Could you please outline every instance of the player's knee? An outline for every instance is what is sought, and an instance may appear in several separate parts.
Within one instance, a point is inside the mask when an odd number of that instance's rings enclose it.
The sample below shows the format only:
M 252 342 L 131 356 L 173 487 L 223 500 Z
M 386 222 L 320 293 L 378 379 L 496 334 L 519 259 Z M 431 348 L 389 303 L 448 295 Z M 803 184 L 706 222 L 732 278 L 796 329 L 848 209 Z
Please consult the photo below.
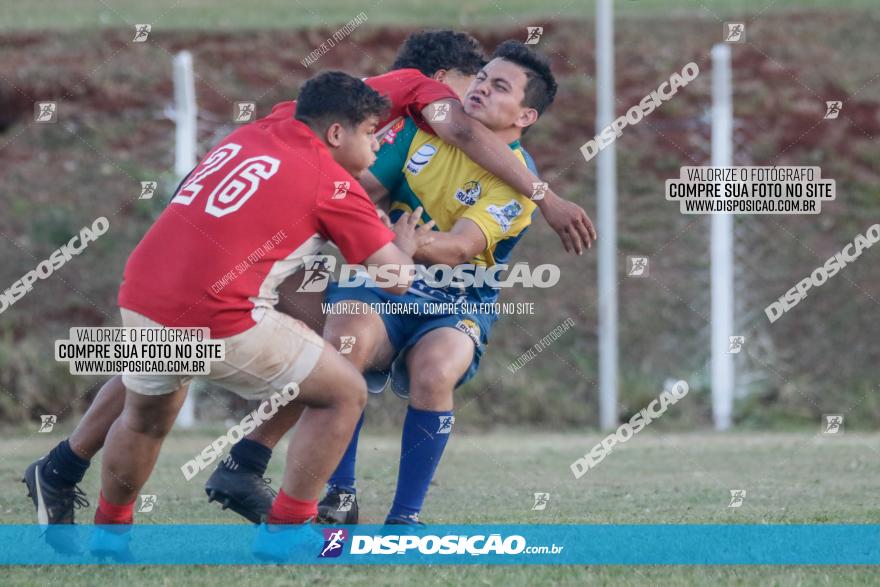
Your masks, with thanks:
M 354 410 L 359 414 L 363 411 L 366 406 L 368 394 L 366 382 L 362 376 L 358 374 L 356 381 L 352 383 L 350 396 L 348 400 Z
M 325 340 L 359 370 L 364 370 L 370 358 L 374 344 L 373 338 L 368 330 L 364 329 L 363 325 L 354 320 L 339 319 L 339 320 L 328 320 L 324 329 L 323 336 Z
M 416 369 L 410 369 L 410 379 L 411 393 L 424 396 L 443 397 L 450 396 L 461 375 L 459 366 L 443 361 L 426 361 L 419 363 Z
M 334 403 L 337 408 L 359 414 L 362 412 L 366 405 L 367 399 L 367 386 L 364 378 L 352 365 L 346 365 L 344 370 L 342 368 L 340 373 L 342 381 L 335 394 Z
M 167 402 L 167 405 L 154 404 L 150 405 L 126 406 L 123 413 L 123 420 L 128 428 L 137 433 L 157 438 L 164 438 L 170 431 L 174 423 L 176 415 L 172 402 Z

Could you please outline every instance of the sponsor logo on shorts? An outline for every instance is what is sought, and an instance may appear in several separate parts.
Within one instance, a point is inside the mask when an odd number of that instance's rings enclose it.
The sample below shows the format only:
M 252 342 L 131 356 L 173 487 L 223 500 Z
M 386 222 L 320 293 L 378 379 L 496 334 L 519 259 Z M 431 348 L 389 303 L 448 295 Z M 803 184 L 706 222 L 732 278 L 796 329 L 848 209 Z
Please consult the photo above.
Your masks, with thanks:
M 413 175 L 418 175 L 421 171 L 430 161 L 437 152 L 437 148 L 430 143 L 426 143 L 419 148 L 410 158 L 406 165 L 406 169 Z
M 480 345 L 480 327 L 474 320 L 468 319 L 458 320 L 455 328 L 465 333 L 473 342 L 478 348 Z

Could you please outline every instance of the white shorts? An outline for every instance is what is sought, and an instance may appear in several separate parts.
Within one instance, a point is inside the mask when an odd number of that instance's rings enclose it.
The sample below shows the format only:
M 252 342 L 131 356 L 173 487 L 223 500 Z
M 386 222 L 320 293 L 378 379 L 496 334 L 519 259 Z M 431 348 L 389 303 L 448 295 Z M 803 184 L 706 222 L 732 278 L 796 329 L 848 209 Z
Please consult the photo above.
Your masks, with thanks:
M 324 348 L 324 341 L 320 336 L 298 320 L 272 309 L 260 309 L 254 312 L 257 323 L 246 331 L 221 340 L 225 341 L 225 361 L 212 361 L 210 374 L 197 376 L 211 381 L 249 400 L 265 400 L 291 383 L 299 384 L 307 378 L 317 363 Z M 173 393 L 193 377 L 188 375 L 153 374 L 123 374 L 122 379 L 126 388 L 143 395 L 161 395 Z M 122 324 L 126 327 L 162 327 L 162 325 L 142 315 L 121 307 Z

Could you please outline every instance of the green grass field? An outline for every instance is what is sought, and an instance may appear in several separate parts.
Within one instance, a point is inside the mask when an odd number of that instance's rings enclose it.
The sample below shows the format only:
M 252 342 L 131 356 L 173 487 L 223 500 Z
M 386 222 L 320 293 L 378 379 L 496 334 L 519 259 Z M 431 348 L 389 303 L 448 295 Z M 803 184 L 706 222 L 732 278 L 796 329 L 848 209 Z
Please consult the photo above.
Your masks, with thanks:
M 845 434 L 839 438 L 804 434 L 660 434 L 648 430 L 616 450 L 586 476 L 575 481 L 567 466 L 601 438 L 598 434 L 556 434 L 509 431 L 489 435 L 461 434 L 453 436 L 422 515 L 428 523 L 698 523 L 880 523 L 876 489 L 880 479 L 876 466 L 880 435 Z M 877 584 L 875 570 L 810 567 L 664 567 L 520 567 L 432 568 L 429 574 L 420 568 L 207 567 L 66 567 L 62 568 L 14 568 L 3 571 L 3 585 L 80 585 L 111 584 L 213 585 L 217 583 L 251 585 L 307 585 L 317 581 L 351 585 L 446 584 L 524 585 L 547 584 L 697 585 L 712 584 L 765 584 L 780 585 Z M 177 433 L 167 441 L 157 469 L 143 492 L 159 496 L 155 511 L 137 516 L 137 523 L 239 523 L 240 519 L 206 501 L 202 488 L 207 471 L 187 483 L 177 467 L 223 431 L 219 428 L 192 433 Z M 362 440 L 359 465 L 359 496 L 363 522 L 380 522 L 393 495 L 399 444 L 397 436 L 370 434 L 368 429 Z M 18 479 L 26 464 L 62 437 L 56 434 L 8 437 L 0 447 L 0 506 L 5 523 L 29 523 L 34 513 Z M 97 494 L 98 470 L 93 466 L 82 485 L 93 501 Z M 550 492 L 550 506 L 543 512 L 531 511 L 534 492 Z M 746 489 L 747 496 L 741 508 L 728 508 L 730 489 Z M 270 476 L 279 479 L 283 461 L 280 449 L 270 465 Z M 91 521 L 92 509 L 82 513 L 82 522 Z

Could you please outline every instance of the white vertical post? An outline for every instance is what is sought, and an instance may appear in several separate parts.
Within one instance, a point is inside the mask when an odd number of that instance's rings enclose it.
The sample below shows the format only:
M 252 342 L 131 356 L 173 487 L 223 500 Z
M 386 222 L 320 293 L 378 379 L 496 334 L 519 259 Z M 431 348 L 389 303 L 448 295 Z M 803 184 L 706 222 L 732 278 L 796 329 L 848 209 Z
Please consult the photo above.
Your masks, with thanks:
M 730 429 L 732 416 L 734 379 L 733 358 L 729 351 L 729 336 L 733 335 L 733 294 L 734 280 L 733 257 L 733 214 L 715 212 L 711 217 L 711 382 L 713 417 L 716 430 Z M 730 46 L 725 44 L 718 44 L 712 48 L 712 167 L 732 167 L 732 129 L 733 125 Z
M 597 154 L 597 182 L 598 204 L 597 225 L 600 236 L 598 243 L 598 282 L 599 396 L 600 427 L 604 430 L 614 429 L 618 423 L 618 335 L 617 286 L 616 168 L 615 145 L 611 143 Z M 597 110 L 597 134 L 614 120 L 614 57 L 613 0 L 598 0 L 596 8 Z
M 173 58 L 173 73 L 176 129 L 175 164 L 175 174 L 179 180 L 191 171 L 196 162 L 196 151 L 197 109 L 195 95 L 192 55 L 187 51 L 181 51 Z
M 197 136 L 197 107 L 196 103 L 192 55 L 187 51 L 181 51 L 173 58 L 173 74 L 176 130 L 175 135 L 175 174 L 178 182 L 188 174 L 196 164 Z M 192 428 L 195 423 L 195 399 L 194 386 L 190 386 L 190 390 L 176 420 L 176 424 L 183 428 Z

